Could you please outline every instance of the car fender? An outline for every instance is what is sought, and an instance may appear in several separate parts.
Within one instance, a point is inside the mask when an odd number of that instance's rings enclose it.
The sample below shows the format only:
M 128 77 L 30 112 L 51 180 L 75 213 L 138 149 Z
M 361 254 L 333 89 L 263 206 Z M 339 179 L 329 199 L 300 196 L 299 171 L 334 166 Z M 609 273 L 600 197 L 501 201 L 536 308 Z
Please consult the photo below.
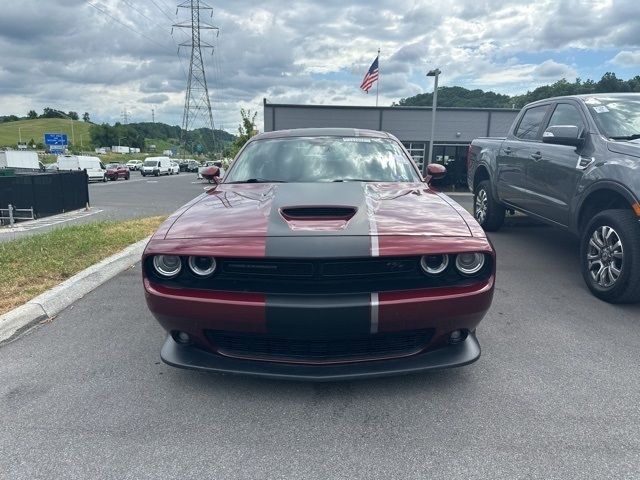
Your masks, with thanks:
M 614 191 L 624 197 L 628 201 L 630 206 L 640 203 L 640 202 L 636 195 L 628 188 L 623 184 L 615 180 L 606 179 L 608 180 L 598 180 L 587 185 L 579 185 L 578 190 L 578 194 L 575 198 L 570 218 L 571 218 L 570 230 L 574 232 L 578 231 L 579 214 L 581 211 L 584 203 L 591 194 L 599 190 L 609 190 Z

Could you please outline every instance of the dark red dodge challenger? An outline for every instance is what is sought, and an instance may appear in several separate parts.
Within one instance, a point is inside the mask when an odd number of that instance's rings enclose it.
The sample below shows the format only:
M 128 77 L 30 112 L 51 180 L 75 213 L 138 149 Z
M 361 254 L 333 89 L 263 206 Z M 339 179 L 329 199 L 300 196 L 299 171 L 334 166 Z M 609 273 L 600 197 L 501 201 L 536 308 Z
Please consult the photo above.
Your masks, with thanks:
M 491 305 L 495 278 L 495 256 L 492 246 L 473 217 L 446 196 L 431 189 L 402 145 L 389 133 L 349 129 L 302 129 L 266 133 L 253 137 L 242 150 L 221 182 L 171 215 L 150 240 L 143 255 L 143 278 L 148 306 L 168 334 L 160 355 L 166 363 L 178 367 L 294 379 L 332 380 L 385 375 L 464 365 L 477 360 L 481 351 L 474 331 Z M 444 168 L 433 164 L 429 170 L 432 176 L 443 175 Z

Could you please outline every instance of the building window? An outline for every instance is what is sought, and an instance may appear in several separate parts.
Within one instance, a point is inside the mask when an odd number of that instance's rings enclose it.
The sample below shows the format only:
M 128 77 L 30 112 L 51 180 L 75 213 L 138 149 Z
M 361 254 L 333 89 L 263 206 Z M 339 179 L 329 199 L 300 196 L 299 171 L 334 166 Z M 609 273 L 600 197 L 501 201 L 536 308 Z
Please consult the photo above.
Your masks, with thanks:
M 413 159 L 417 164 L 421 172 L 423 172 L 424 164 L 425 160 L 425 156 L 426 142 L 402 142 L 405 147 Z

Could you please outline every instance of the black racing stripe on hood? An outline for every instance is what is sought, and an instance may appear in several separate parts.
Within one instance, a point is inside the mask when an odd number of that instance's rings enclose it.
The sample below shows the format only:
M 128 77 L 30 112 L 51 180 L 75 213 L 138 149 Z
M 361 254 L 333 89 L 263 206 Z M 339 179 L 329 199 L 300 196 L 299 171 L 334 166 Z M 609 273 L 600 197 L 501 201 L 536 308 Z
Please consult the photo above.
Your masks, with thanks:
M 365 199 L 364 190 L 359 182 L 338 182 L 336 183 L 288 183 L 278 184 L 275 191 L 268 219 L 266 246 L 266 256 L 295 258 L 314 257 L 365 257 L 370 255 L 370 228 Z M 280 212 L 282 208 L 299 206 L 320 206 L 324 207 L 339 206 L 353 207 L 357 209 L 355 214 L 348 222 L 345 228 L 334 230 L 292 229 Z M 321 222 L 322 218 L 314 221 Z

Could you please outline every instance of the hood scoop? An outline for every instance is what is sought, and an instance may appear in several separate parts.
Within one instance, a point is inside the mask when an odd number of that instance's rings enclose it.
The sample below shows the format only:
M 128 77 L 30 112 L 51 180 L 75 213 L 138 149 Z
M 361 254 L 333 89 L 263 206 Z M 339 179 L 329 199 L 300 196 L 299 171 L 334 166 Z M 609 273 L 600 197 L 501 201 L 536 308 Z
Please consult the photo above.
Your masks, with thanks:
M 296 206 L 294 207 L 285 207 L 280 210 L 282 216 L 287 220 L 350 220 L 356 213 L 358 208 L 345 206 Z
M 318 232 L 339 231 L 344 230 L 355 215 L 357 211 L 356 207 L 334 206 L 297 206 L 293 207 L 284 207 L 280 209 L 280 214 L 291 231 L 313 231 Z

